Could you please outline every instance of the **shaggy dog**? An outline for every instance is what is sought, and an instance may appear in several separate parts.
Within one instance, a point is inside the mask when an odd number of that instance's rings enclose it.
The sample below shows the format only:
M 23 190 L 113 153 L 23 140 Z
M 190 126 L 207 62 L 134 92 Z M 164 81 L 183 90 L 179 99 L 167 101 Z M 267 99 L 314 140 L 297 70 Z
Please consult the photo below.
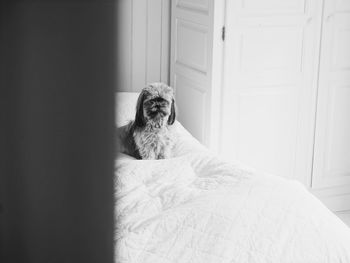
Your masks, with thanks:
M 152 83 L 143 89 L 139 96 L 136 107 L 136 113 L 135 120 L 124 126 L 119 128 L 119 135 L 122 146 L 122 152 L 132 156 L 138 159 L 162 159 L 169 158 L 174 144 L 174 135 L 170 128 L 170 127 L 175 121 L 175 106 L 174 93 L 172 88 L 163 83 Z

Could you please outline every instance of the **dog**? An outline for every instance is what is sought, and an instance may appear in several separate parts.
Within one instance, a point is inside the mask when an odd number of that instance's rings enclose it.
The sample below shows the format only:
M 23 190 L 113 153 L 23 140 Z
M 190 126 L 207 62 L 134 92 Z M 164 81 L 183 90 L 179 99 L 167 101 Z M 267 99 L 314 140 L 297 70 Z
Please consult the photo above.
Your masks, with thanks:
M 122 145 L 122 152 L 138 159 L 153 160 L 171 158 L 171 149 L 173 148 L 175 141 L 175 136 L 170 126 L 174 124 L 176 116 L 174 93 L 173 89 L 164 83 L 152 83 L 142 89 L 137 101 L 135 120 L 130 122 L 124 126 L 119 128 L 119 138 Z

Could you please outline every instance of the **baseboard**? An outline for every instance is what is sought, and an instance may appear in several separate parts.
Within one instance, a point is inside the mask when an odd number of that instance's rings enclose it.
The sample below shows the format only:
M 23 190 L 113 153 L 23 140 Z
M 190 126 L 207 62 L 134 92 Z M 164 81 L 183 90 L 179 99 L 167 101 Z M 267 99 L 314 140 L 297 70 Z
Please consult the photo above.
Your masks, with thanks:
M 337 212 L 335 213 L 342 221 L 350 227 L 350 210 L 346 211 Z
M 321 189 L 310 189 L 311 193 L 312 193 L 324 203 L 328 208 L 334 212 L 345 211 L 350 211 L 350 192 L 349 185 L 346 186 L 329 188 Z

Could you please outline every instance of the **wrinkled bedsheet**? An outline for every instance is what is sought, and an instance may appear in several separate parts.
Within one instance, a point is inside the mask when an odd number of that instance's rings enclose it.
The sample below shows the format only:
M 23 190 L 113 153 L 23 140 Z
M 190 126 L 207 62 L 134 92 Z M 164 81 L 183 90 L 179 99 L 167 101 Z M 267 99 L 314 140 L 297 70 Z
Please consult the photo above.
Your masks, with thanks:
M 280 262 L 331 263 L 350 262 L 350 229 L 311 194 L 300 183 L 275 176 L 260 173 L 237 163 L 227 163 L 211 153 L 198 143 L 178 122 L 173 129 L 178 129 L 179 139 L 174 151 L 175 158 L 151 161 L 137 160 L 121 154 L 116 161 L 115 190 L 116 202 L 115 261 L 119 263 L 150 262 L 179 263 L 226 263 L 230 262 L 245 263 Z

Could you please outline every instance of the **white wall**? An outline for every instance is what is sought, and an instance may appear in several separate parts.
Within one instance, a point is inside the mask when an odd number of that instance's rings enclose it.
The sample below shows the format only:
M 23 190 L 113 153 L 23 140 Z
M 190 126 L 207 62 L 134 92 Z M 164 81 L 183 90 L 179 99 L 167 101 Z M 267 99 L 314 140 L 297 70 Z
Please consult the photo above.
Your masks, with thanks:
M 117 28 L 118 32 L 117 71 L 117 91 L 140 91 L 147 83 L 158 81 L 169 83 L 169 65 L 170 43 L 170 0 L 118 0 Z

